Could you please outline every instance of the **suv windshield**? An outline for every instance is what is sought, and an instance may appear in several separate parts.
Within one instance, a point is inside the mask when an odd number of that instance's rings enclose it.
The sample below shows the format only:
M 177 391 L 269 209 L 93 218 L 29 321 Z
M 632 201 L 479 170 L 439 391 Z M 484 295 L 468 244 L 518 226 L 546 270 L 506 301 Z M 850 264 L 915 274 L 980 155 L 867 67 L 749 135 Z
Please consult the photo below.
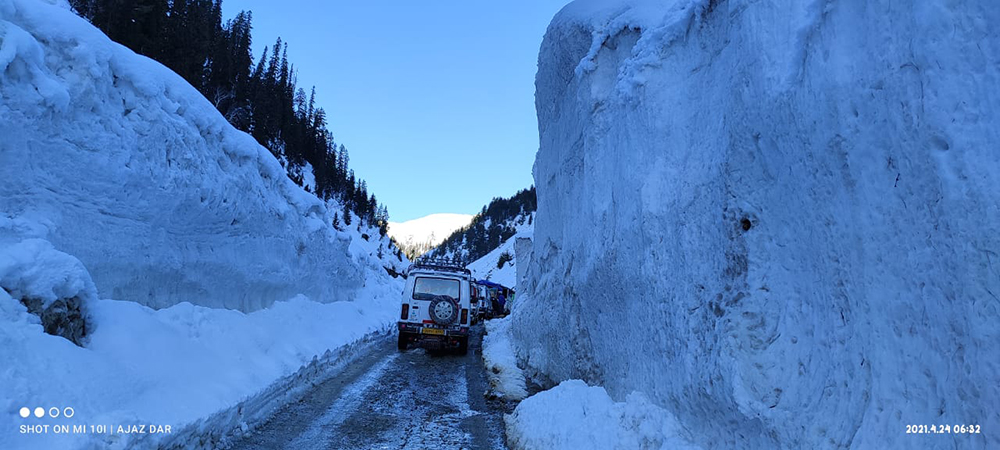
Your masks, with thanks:
M 415 280 L 412 299 L 421 300 L 431 300 L 436 296 L 440 295 L 449 297 L 454 300 L 459 300 L 460 284 L 459 280 L 452 279 L 438 278 L 419 277 Z

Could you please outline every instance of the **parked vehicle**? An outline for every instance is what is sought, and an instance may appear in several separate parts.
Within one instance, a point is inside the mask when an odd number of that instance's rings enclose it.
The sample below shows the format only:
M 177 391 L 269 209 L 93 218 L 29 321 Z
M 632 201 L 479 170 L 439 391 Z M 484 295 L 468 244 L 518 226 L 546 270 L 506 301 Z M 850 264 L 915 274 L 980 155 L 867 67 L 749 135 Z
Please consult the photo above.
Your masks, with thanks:
M 476 282 L 486 290 L 485 296 L 486 300 L 485 303 L 490 305 L 489 311 L 485 316 L 490 318 L 506 316 L 509 312 L 510 303 L 508 300 L 512 294 L 512 290 L 500 284 L 487 280 L 479 280 Z
M 479 318 L 477 318 L 481 321 L 491 317 L 492 312 L 491 303 L 490 303 L 487 290 L 485 286 L 477 282 L 475 285 L 480 301 Z
M 410 344 L 430 349 L 457 349 L 460 354 L 467 354 L 469 329 L 471 322 L 471 271 L 449 260 L 422 259 L 410 266 L 407 271 L 407 280 L 402 296 L 398 343 L 399 350 L 406 350 Z
M 471 317 L 471 322 L 473 326 L 481 320 L 480 313 L 482 303 L 477 286 L 475 281 L 470 281 L 470 287 L 471 307 L 470 311 Z

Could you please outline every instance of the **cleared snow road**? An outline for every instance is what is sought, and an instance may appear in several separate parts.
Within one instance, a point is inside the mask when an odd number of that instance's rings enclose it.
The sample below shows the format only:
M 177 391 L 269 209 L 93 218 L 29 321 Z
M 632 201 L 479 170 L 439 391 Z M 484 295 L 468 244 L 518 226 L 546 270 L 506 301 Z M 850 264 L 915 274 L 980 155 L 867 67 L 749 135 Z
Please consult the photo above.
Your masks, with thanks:
M 483 396 L 488 384 L 480 355 L 482 326 L 474 328 L 468 355 L 437 354 L 418 349 L 400 353 L 395 349 L 394 342 L 387 342 L 356 362 L 342 374 L 316 386 L 301 402 L 285 405 L 269 422 L 234 447 L 239 449 L 404 449 L 448 448 L 505 449 L 501 414 L 507 409 L 504 403 L 486 401 Z

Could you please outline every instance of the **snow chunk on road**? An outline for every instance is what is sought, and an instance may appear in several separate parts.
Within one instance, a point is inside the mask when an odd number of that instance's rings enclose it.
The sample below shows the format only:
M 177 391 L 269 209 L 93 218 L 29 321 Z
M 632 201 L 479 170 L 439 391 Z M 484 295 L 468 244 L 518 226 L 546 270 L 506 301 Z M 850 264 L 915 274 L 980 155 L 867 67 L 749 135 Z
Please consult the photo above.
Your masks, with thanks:
M 669 412 L 650 403 L 642 394 L 633 393 L 623 402 L 615 402 L 602 387 L 591 387 L 579 380 L 568 380 L 550 390 L 539 393 L 521 402 L 512 414 L 505 417 L 509 445 L 516 449 L 698 449 L 681 436 L 683 431 L 674 417 Z
M 523 399 L 527 396 L 526 382 L 523 373 L 517 365 L 513 346 L 511 340 L 511 318 L 507 318 L 488 320 L 485 324 L 487 333 L 483 339 L 483 357 L 492 388 L 503 394 L 506 398 L 517 401 Z

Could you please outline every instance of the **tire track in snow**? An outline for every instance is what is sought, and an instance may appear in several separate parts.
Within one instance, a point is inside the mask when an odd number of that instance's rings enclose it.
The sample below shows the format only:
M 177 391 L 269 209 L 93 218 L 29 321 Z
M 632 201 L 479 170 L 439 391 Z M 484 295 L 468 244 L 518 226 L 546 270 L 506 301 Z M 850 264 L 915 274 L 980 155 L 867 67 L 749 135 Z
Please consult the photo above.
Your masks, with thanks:
M 340 397 L 327 409 L 326 413 L 310 424 L 308 428 L 293 440 L 283 447 L 288 450 L 311 449 L 323 449 L 327 448 L 326 444 L 329 440 L 330 431 L 345 420 L 350 412 L 358 409 L 363 398 L 362 394 L 371 388 L 374 383 L 380 379 L 388 366 L 398 358 L 399 354 L 392 354 L 381 361 L 363 376 L 351 384 L 344 388 Z
M 286 404 L 272 419 L 235 445 L 235 449 L 281 448 L 294 449 L 376 449 L 477 448 L 506 449 L 502 423 L 503 405 L 485 400 L 482 395 L 489 386 L 480 355 L 482 328 L 473 328 L 469 354 L 461 356 L 415 350 L 399 353 L 390 342 L 357 360 L 338 377 L 317 384 L 299 401 Z

